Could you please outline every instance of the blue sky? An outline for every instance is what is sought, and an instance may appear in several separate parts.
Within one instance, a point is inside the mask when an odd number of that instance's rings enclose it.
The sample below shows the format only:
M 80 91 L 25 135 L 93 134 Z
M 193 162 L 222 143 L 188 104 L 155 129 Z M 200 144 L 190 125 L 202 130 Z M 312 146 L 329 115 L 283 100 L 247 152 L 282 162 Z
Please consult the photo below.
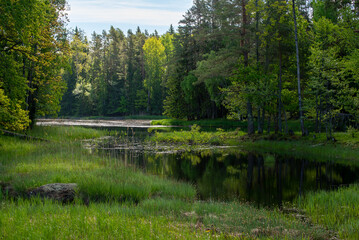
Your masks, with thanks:
M 126 33 L 128 29 L 136 30 L 137 26 L 140 26 L 141 30 L 147 29 L 149 33 L 153 33 L 155 29 L 161 34 L 167 31 L 171 23 L 176 28 L 183 15 L 192 5 L 192 0 L 67 0 L 70 7 L 68 14 L 70 21 L 68 25 L 69 28 L 74 28 L 77 26 L 85 31 L 87 36 L 90 36 L 92 32 L 102 33 L 102 30 L 108 30 L 112 24 L 115 28 L 119 28 Z

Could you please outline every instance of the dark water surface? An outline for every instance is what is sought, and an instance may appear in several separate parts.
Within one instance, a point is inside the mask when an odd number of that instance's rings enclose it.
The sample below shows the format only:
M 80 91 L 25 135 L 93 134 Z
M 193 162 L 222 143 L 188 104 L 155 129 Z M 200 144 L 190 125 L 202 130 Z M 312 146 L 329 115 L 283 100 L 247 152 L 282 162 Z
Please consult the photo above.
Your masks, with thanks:
M 174 151 L 172 146 L 165 146 L 161 148 L 147 147 L 143 146 L 143 140 L 148 134 L 147 129 L 137 130 L 126 128 L 119 137 L 110 138 L 91 146 L 103 154 L 110 155 L 128 166 L 149 173 L 191 183 L 196 187 L 199 199 L 229 201 L 237 200 L 251 202 L 259 206 L 280 206 L 284 202 L 291 202 L 311 191 L 316 191 L 321 189 L 330 190 L 359 181 L 359 167 L 343 165 L 331 162 L 318 162 L 272 154 L 260 154 L 253 152 L 249 152 L 239 148 L 209 148 L 194 152 Z

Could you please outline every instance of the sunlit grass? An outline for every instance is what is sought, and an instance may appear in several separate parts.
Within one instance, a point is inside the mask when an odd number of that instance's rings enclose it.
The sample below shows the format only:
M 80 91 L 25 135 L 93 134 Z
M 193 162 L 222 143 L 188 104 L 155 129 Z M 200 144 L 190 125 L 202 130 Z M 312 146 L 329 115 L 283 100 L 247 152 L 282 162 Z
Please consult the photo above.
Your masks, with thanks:
M 320 224 L 331 229 L 337 230 L 341 239 L 359 239 L 359 185 L 354 185 L 347 188 L 342 188 L 333 192 L 328 192 L 324 191 L 317 193 L 308 194 L 302 203 L 302 207 L 304 208 L 315 223 Z
M 203 202 L 196 200 L 196 189 L 190 184 L 150 175 L 127 168 L 120 162 L 108 155 L 92 154 L 81 146 L 78 140 L 105 136 L 106 132 L 82 128 L 40 128 L 28 133 L 43 138 L 51 139 L 51 142 L 19 140 L 13 137 L 0 136 L 0 181 L 10 183 L 23 195 L 32 188 L 51 183 L 78 183 L 78 188 L 75 203 L 68 205 L 63 205 L 45 200 L 21 198 L 12 200 L 0 193 L 0 239 L 114 239 L 229 239 L 234 238 L 251 239 L 327 239 L 331 236 L 323 229 L 309 224 L 275 210 L 258 209 L 248 204 L 237 203 Z M 207 133 L 194 128 L 190 133 L 184 133 L 184 138 L 196 142 L 196 137 L 205 137 Z M 227 137 L 225 132 L 220 130 L 217 137 Z
M 163 119 L 155 120 L 150 123 L 153 125 L 176 126 L 191 126 L 195 124 L 200 126 L 204 128 L 213 128 L 215 131 L 215 128 L 234 129 L 239 128 L 243 131 L 246 132 L 248 125 L 247 121 L 243 121 L 226 119 L 209 119 L 195 120 L 189 121 L 181 119 L 173 119 L 169 118 L 167 119 Z M 288 123 L 288 130 L 296 131 L 300 131 L 301 127 L 300 126 L 300 120 L 290 120 L 286 123 Z M 306 121 L 305 126 L 310 132 L 314 132 L 314 121 Z M 267 131 L 267 120 L 262 128 Z M 257 121 L 255 121 L 254 124 L 255 129 L 257 129 Z M 273 128 L 273 126 L 270 127 Z
M 173 220 L 171 217 L 163 216 L 152 216 L 146 213 L 140 208 L 115 204 L 90 204 L 89 206 L 79 205 L 72 205 L 64 206 L 46 201 L 45 202 L 33 200 L 31 201 L 26 200 L 17 202 L 2 202 L 0 209 L 0 239 L 17 239 L 21 238 L 32 239 L 205 239 L 212 238 L 225 239 L 224 234 L 220 233 L 213 235 L 203 230 L 196 231 L 190 224 Z
M 201 126 L 201 127 L 224 128 L 237 128 L 239 127 L 244 129 L 248 126 L 246 122 L 238 121 L 223 119 L 216 119 L 212 120 L 210 119 L 189 121 L 177 119 L 162 119 L 160 120 L 155 120 L 151 122 L 151 125 L 155 125 L 174 126 L 191 126 L 195 124 Z
M 162 132 L 157 132 L 152 136 L 148 139 L 153 142 L 171 143 L 180 144 L 192 144 L 196 145 L 198 144 L 221 145 L 233 145 L 233 141 L 239 140 L 240 137 L 245 135 L 245 133 L 239 130 L 235 131 L 226 132 L 222 129 L 218 129 L 214 132 L 202 131 L 198 125 L 194 125 L 191 130 L 187 131 L 181 130 L 182 131 Z
M 257 134 L 250 136 L 245 132 L 238 129 L 234 131 L 226 131 L 222 129 L 217 129 L 217 131 L 208 131 L 200 129 L 197 125 L 193 125 L 191 130 L 186 130 L 163 132 L 155 132 L 149 139 L 150 142 L 175 144 L 182 145 L 183 148 L 187 148 L 189 144 L 194 146 L 205 145 L 215 145 L 238 146 L 248 150 L 265 153 L 274 153 L 292 156 L 305 158 L 309 160 L 324 161 L 329 160 L 346 164 L 358 164 L 359 154 L 359 135 L 354 137 L 349 133 L 345 132 L 335 133 L 334 137 L 336 141 L 328 140 L 325 133 L 313 134 L 305 137 L 301 137 L 299 132 L 295 132 L 295 136 L 288 136 L 280 134 L 265 134 L 261 135 Z
M 284 155 L 293 156 L 300 158 L 305 158 L 309 160 L 324 161 L 332 161 L 344 164 L 359 164 L 359 148 L 351 143 L 359 139 L 352 140 L 347 133 L 337 133 L 334 135 L 337 141 L 335 143 L 326 140 L 326 136 L 323 134 L 317 134 L 313 139 L 313 135 L 306 137 L 289 140 L 268 140 L 246 141 L 240 141 L 239 145 L 244 147 L 249 150 L 254 150 L 258 152 L 267 152 L 276 153 Z
M 200 202 L 191 202 L 175 199 L 156 198 L 142 201 L 139 205 L 112 203 L 90 203 L 86 206 L 77 200 L 76 204 L 62 205 L 46 200 L 37 199 L 9 201 L 0 201 L 0 239 L 17 239 L 24 235 L 28 239 L 141 239 L 260 239 L 327 239 L 331 236 L 325 230 L 297 220 L 293 217 L 286 216 L 277 211 L 271 211 L 264 209 L 257 209 L 246 204 L 232 203 Z
M 110 134 L 108 131 L 92 129 L 92 128 L 79 127 L 67 126 L 42 126 L 40 127 L 38 126 L 33 129 L 27 133 L 30 136 L 37 137 L 59 142 L 60 141 L 85 140 L 84 139 L 100 138 L 98 137 L 106 136 Z

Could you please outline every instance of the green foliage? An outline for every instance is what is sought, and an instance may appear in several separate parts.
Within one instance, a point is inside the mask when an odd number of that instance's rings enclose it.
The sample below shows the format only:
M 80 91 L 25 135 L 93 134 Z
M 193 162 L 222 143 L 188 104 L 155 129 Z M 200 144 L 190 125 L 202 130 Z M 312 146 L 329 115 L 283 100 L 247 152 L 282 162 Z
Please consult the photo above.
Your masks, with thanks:
M 144 85 L 148 92 L 148 102 L 147 111 L 152 113 L 161 114 L 162 112 L 162 104 L 163 100 L 161 88 L 165 72 L 165 68 L 164 66 L 166 58 L 165 48 L 162 43 L 160 38 L 155 37 L 147 39 L 143 47 L 144 53 L 145 64 L 146 74 L 146 78 L 144 82 Z
M 355 54 L 356 50 L 352 50 L 359 47 L 358 42 L 352 38 L 352 30 L 335 24 L 326 18 L 322 18 L 314 23 L 314 41 L 310 49 L 309 65 L 311 69 L 309 72 L 310 80 L 308 85 L 312 97 L 308 99 L 307 107 L 313 109 L 311 117 L 316 118 L 319 123 L 324 122 L 327 130 L 327 134 L 330 139 L 333 126 L 334 117 L 343 114 L 351 114 L 355 119 L 358 114 L 356 103 L 358 86 L 355 80 L 355 71 L 352 64 L 356 62 L 348 54 Z M 320 126 L 317 126 L 317 131 L 319 131 Z M 344 130 L 342 125 L 341 129 Z
M 297 72 L 292 5 L 283 0 L 274 1 L 215 1 L 206 0 L 194 2 L 192 7 L 186 12 L 177 31 L 172 28 L 164 35 L 142 33 L 139 27 L 134 34 L 130 29 L 126 37 L 120 29 L 111 27 L 109 31 L 92 35 L 92 41 L 88 42 L 82 31 L 77 29 L 72 33 L 71 42 L 72 54 L 66 70 L 63 75 L 68 87 L 62 103 L 63 110 L 60 114 L 70 116 L 118 116 L 140 114 L 163 114 L 175 118 L 193 120 L 227 117 L 234 119 L 254 119 L 260 133 L 273 127 L 276 132 L 289 131 L 288 120 L 298 118 Z M 305 120 L 316 120 L 317 124 L 315 131 L 320 132 L 324 124 L 328 132 L 329 139 L 333 130 L 345 130 L 347 123 L 353 124 L 358 117 L 358 54 L 359 44 L 356 27 L 358 22 L 356 14 L 357 4 L 346 1 L 333 2 L 327 1 L 313 1 L 312 10 L 306 1 L 295 1 L 299 42 L 299 52 Z M 11 94 L 18 96 L 25 94 L 28 86 L 24 84 Z M 55 106 L 63 90 L 60 84 L 55 84 L 57 89 L 54 101 Z M 4 69 L 16 62 L 14 58 L 2 56 L 7 64 Z M 15 75 L 13 71 L 19 72 L 21 63 L 11 69 L 11 72 L 2 74 Z M 12 101 L 8 87 L 4 86 L 5 93 Z M 349 116 L 350 120 L 337 122 L 343 116 Z M 22 76 L 17 74 L 13 81 L 21 81 Z M 57 111 L 56 107 L 44 104 Z M 262 128 L 267 123 L 268 129 Z
M 3 129 L 7 130 L 18 131 L 22 131 L 28 128 L 30 121 L 28 118 L 28 112 L 22 109 L 19 103 L 11 103 L 10 99 L 5 95 L 3 89 L 0 88 L 0 125 Z
M 355 138 L 358 132 L 359 131 L 355 128 L 351 126 L 349 126 L 347 130 L 347 133 L 353 138 Z
M 45 115 L 56 115 L 59 110 L 59 105 L 65 86 L 60 76 L 60 73 L 66 61 L 68 53 L 68 44 L 65 32 L 63 15 L 65 10 L 66 1 L 61 1 L 51 2 L 42 0 L 20 1 L 13 1 L 5 0 L 0 2 L 1 15 L 0 20 L 0 87 L 2 91 L 1 95 L 5 96 L 9 99 L 9 103 L 3 103 L 10 106 L 10 114 L 13 114 L 13 123 L 9 123 L 9 119 L 5 120 L 2 119 L 7 126 L 1 126 L 9 128 L 8 124 L 12 125 L 11 130 L 22 130 L 27 127 L 29 123 L 34 124 L 35 117 Z
M 129 112 L 129 110 L 127 108 L 128 104 L 126 98 L 123 96 L 122 96 L 119 103 L 119 106 L 114 113 L 118 113 L 125 114 Z
M 191 74 L 187 76 L 186 76 L 182 82 L 181 83 L 181 87 L 184 93 L 185 99 L 188 104 L 192 104 L 194 99 L 195 99 L 196 90 L 195 89 L 194 83 L 196 83 L 198 79 L 192 74 Z

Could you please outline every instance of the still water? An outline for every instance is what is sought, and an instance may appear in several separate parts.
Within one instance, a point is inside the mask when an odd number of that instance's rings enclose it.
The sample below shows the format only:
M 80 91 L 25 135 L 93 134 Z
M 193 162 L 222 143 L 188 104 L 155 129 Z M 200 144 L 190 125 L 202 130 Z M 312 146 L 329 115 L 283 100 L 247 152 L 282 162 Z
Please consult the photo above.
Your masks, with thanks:
M 148 173 L 191 183 L 197 189 L 198 199 L 207 200 L 233 201 L 234 200 L 250 202 L 258 206 L 280 206 L 284 203 L 293 201 L 311 191 L 316 191 L 321 189 L 330 190 L 359 181 L 358 167 L 339 164 L 331 162 L 319 162 L 267 153 L 268 154 L 259 154 L 255 152 L 250 152 L 240 148 L 207 148 L 197 151 L 174 151 L 174 146 L 164 146 L 155 148 L 154 146 L 147 147 L 143 144 L 145 137 L 149 134 L 146 129 L 126 129 L 118 136 L 87 144 L 89 147 L 104 155 L 109 155 L 128 166 Z

